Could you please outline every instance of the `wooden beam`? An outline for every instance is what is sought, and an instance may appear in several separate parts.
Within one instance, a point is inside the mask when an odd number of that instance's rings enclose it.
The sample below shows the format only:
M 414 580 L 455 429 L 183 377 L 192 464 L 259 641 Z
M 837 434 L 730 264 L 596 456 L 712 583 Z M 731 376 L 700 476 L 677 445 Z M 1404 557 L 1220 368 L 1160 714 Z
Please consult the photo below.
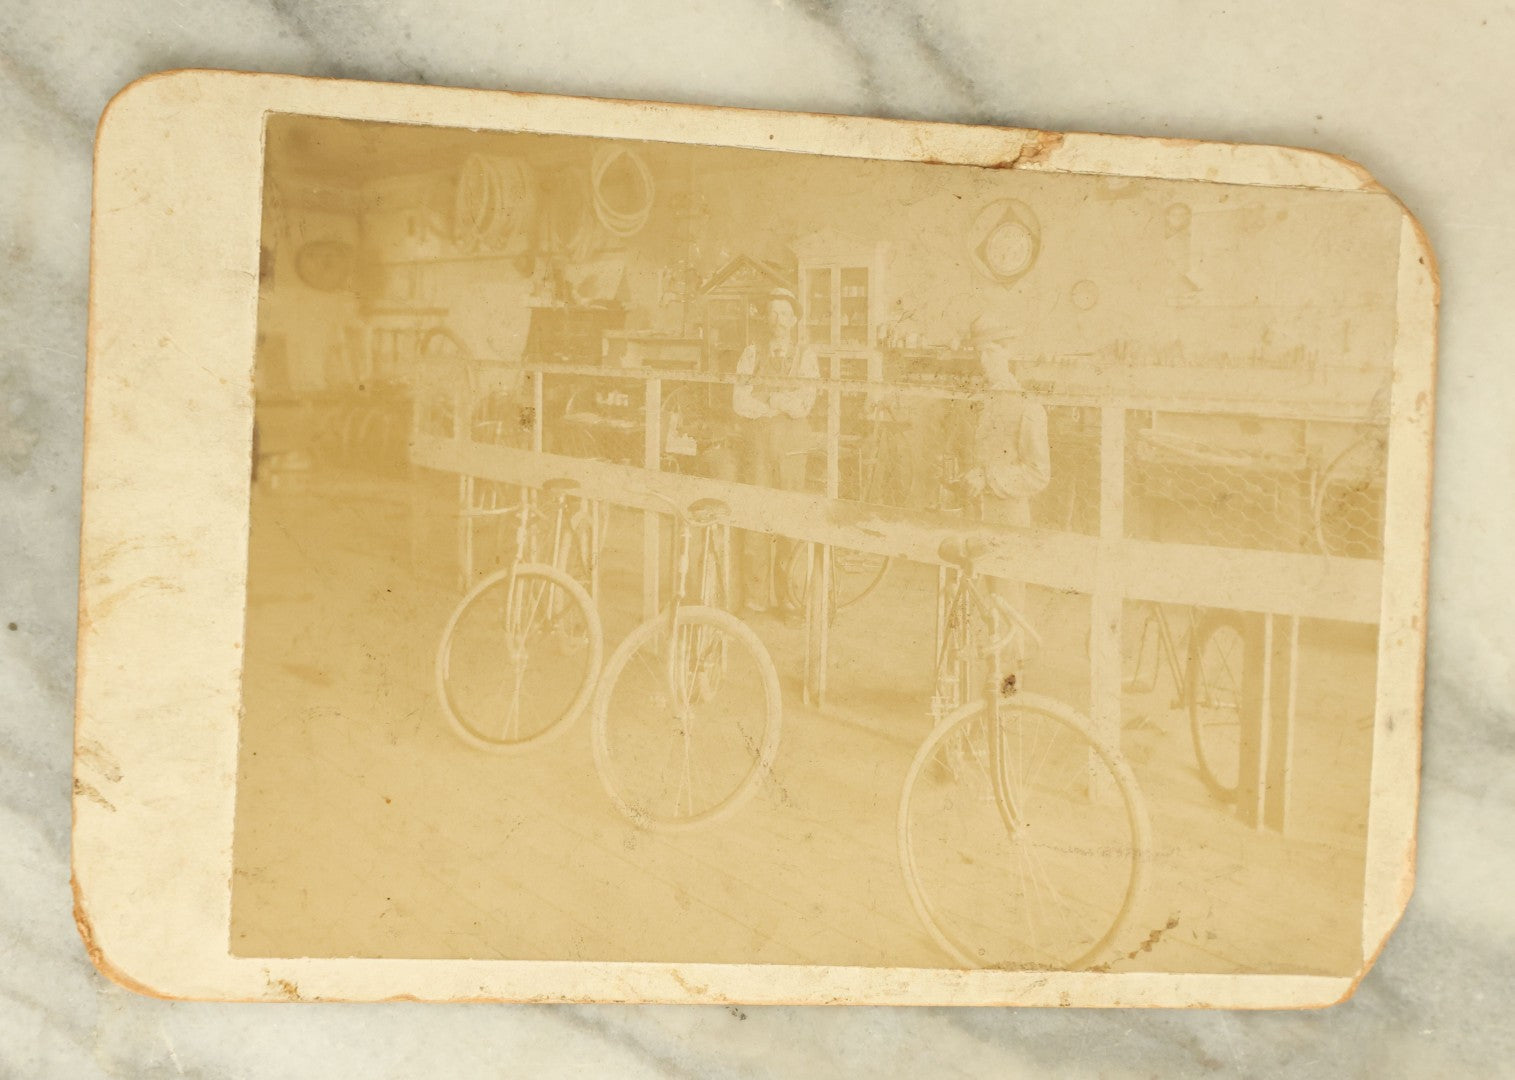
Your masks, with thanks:
M 1013 529 L 964 521 L 944 512 L 865 505 L 805 492 L 790 492 L 616 464 L 425 435 L 413 435 L 411 449 L 415 465 L 536 487 L 553 476 L 577 479 L 587 497 L 630 508 L 666 514 L 667 508 L 657 495 L 685 504 L 703 496 L 721 499 L 731 507 L 731 526 L 930 564 L 941 563 L 937 551 L 945 538 L 981 539 L 988 548 L 977 564 L 983 572 L 1074 593 L 1090 593 L 1102 568 L 1126 598 L 1375 624 L 1379 618 L 1382 571 L 1379 561 L 1090 536 L 1037 529 Z
M 766 389 L 813 388 L 845 394 L 877 394 L 882 390 L 905 399 L 934 400 L 981 400 L 994 394 L 1023 396 L 1049 407 L 1060 406 L 1207 415 L 1240 415 L 1248 418 L 1331 421 L 1351 423 L 1381 423 L 1385 417 L 1375 413 L 1370 402 L 1371 390 L 1354 383 L 1347 394 L 1315 392 L 1290 395 L 1274 385 L 1248 385 L 1225 395 L 1194 373 L 1186 370 L 1180 373 L 1169 372 L 1155 385 L 1136 377 L 1112 386 L 1106 374 L 1098 385 L 1044 384 L 1031 377 L 1026 390 L 990 390 L 975 379 L 955 378 L 940 382 L 899 381 L 886 384 L 856 379 L 744 376 L 741 381 Z M 670 382 L 733 385 L 739 380 L 736 375 L 588 365 L 535 363 L 523 365 L 524 370 L 552 378 L 610 380 L 634 382 L 657 378 Z M 1372 390 L 1382 384 L 1380 375 Z M 1229 381 L 1236 373 L 1226 372 Z

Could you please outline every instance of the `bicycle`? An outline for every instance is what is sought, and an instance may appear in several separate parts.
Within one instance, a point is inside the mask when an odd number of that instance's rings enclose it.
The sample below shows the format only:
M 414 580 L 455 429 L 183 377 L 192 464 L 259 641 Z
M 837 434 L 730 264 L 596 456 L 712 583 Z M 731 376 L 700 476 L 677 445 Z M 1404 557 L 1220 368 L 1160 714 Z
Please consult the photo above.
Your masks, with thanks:
M 890 569 L 891 561 L 888 556 L 846 548 L 832 548 L 831 557 L 829 610 L 833 617 L 839 612 L 858 603 L 877 589 Z M 812 580 L 816 574 L 813 543 L 795 543 L 785 561 L 782 585 L 787 606 L 796 611 L 807 611 Z
M 486 751 L 507 752 L 543 742 L 566 728 L 587 706 L 601 668 L 604 630 L 586 587 L 567 571 L 577 560 L 583 564 L 585 535 L 568 514 L 568 495 L 577 488 L 576 480 L 552 479 L 543 484 L 542 495 L 554 505 L 552 514 L 544 514 L 534 503 L 531 489 L 523 487 L 516 507 L 464 510 L 470 516 L 512 515 L 515 519 L 515 541 L 509 566 L 485 577 L 462 597 L 444 627 L 435 664 L 436 691 L 451 729 L 465 742 Z M 592 570 L 594 551 L 586 553 Z
M 782 710 L 778 673 L 767 650 L 753 631 L 722 606 L 729 591 L 729 507 L 717 499 L 701 498 L 684 508 L 655 493 L 647 493 L 673 507 L 676 523 L 667 608 L 632 631 L 606 660 L 590 713 L 593 756 L 602 785 L 619 812 L 641 828 L 671 833 L 724 820 L 750 798 L 770 771 L 778 747 Z M 694 602 L 689 604 L 693 535 L 698 530 L 699 542 Z
M 888 404 L 880 404 L 871 411 L 867 434 L 842 438 L 847 450 L 856 450 L 855 463 L 842 477 L 843 497 L 870 505 L 908 507 L 915 486 L 916 468 L 907 437 L 912 421 L 895 416 Z M 865 551 L 832 548 L 831 555 L 829 610 L 833 615 L 861 601 L 877 589 L 889 572 L 892 560 L 887 556 Z M 816 563 L 812 544 L 796 544 L 785 559 L 781 581 L 784 602 L 794 610 L 807 610 Z
M 1166 668 L 1175 690 L 1174 706 L 1186 709 L 1201 780 L 1214 798 L 1225 803 L 1237 798 L 1240 771 L 1243 680 L 1248 650 L 1248 633 L 1243 615 L 1234 611 L 1188 607 L 1189 623 L 1182 652 L 1164 605 L 1148 601 L 1139 633 L 1136 655 L 1129 675 L 1122 673 L 1124 693 L 1149 693 L 1156 688 L 1159 671 Z M 1142 678 L 1150 641 L 1152 654 L 1150 678 Z
M 463 591 L 472 587 L 479 564 L 493 569 L 507 551 L 512 530 L 507 519 L 512 510 L 513 485 L 463 473 L 458 478 L 460 506 L 458 563 Z M 468 431 L 472 443 L 525 449 L 530 445 L 531 407 L 519 404 L 516 393 L 495 387 L 478 388 L 471 395 Z M 586 503 L 574 517 L 574 531 L 587 535 L 589 542 L 574 545 L 569 566 L 564 567 L 597 598 L 596 577 L 587 560 L 598 551 L 603 522 L 602 510 L 588 512 Z M 480 526 L 490 526 L 481 538 Z
M 916 461 L 908 434 L 914 425 L 912 419 L 896 416 L 891 406 L 881 403 L 871 413 L 868 429 L 857 444 L 856 472 L 846 477 L 846 489 L 855 493 L 853 497 L 864 503 L 901 508 L 911 506 L 916 477 Z
M 982 583 L 974 567 L 985 545 L 948 540 L 939 553 L 950 577 L 940 602 L 932 731 L 912 760 L 901 795 L 897 833 L 901 862 L 912 905 L 935 943 L 963 967 L 1066 970 L 1088 967 L 1106 952 L 1122 930 L 1143 887 L 1150 837 L 1144 801 L 1120 752 L 1092 732 L 1087 719 L 1059 701 L 1024 691 L 1015 672 L 1005 672 L 1003 654 L 1024 638 L 1034 646 L 1041 641 L 1024 615 Z

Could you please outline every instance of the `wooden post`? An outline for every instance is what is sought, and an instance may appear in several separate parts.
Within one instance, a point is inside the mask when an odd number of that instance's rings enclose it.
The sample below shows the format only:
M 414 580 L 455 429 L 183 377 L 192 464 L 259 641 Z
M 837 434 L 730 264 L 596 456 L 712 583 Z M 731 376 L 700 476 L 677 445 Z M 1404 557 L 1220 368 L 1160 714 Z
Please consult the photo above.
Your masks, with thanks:
M 830 359 L 829 376 L 833 384 L 827 392 L 826 441 L 826 493 L 829 499 L 839 498 L 839 461 L 841 390 L 834 384 L 841 379 L 841 357 L 833 355 Z
M 1261 827 L 1266 750 L 1264 732 L 1268 695 L 1266 687 L 1271 675 L 1266 644 L 1270 635 L 1271 616 L 1254 613 L 1242 613 L 1243 641 L 1242 672 L 1238 713 L 1238 736 L 1235 811 L 1237 817 L 1245 825 Z
M 426 473 L 415 463 L 415 449 L 417 438 L 421 432 L 425 404 L 422 394 L 416 392 L 411 399 L 410 436 L 408 441 L 406 479 L 409 568 L 412 574 L 420 573 L 421 530 L 424 519 L 423 488 Z
M 818 545 L 806 540 L 804 562 L 805 634 L 804 665 L 802 687 L 802 701 L 808 706 L 817 705 L 816 680 L 816 599 L 814 586 L 817 579 Z
M 833 571 L 832 551 L 829 545 L 813 545 L 809 554 L 806 623 L 807 654 L 805 700 L 817 707 L 823 707 L 828 675 L 831 613 L 831 575 Z M 841 356 L 833 355 L 828 362 L 829 377 L 833 384 L 827 389 L 825 446 L 826 462 L 825 488 L 828 499 L 839 498 L 839 475 L 841 391 L 834 383 L 841 379 Z M 816 658 L 812 667 L 810 660 L 812 654 Z
M 650 510 L 643 513 L 643 614 L 645 619 L 652 619 L 659 612 L 661 531 L 659 513 Z M 660 471 L 662 444 L 661 417 L 661 378 L 654 377 L 646 380 L 644 403 L 644 467 L 651 472 Z
M 1267 826 L 1282 833 L 1287 830 L 1293 732 L 1297 701 L 1299 642 L 1299 617 L 1291 615 L 1282 617 L 1287 619 L 1287 632 L 1278 636 L 1273 643 L 1271 665 L 1271 689 L 1272 711 L 1264 719 L 1270 730 L 1267 742 L 1268 753 L 1264 765 L 1265 788 L 1264 819 Z
M 1100 504 L 1099 519 L 1101 543 L 1091 602 L 1090 663 L 1090 718 L 1095 735 L 1112 748 L 1119 749 L 1122 718 L 1122 592 L 1112 577 L 1110 562 L 1124 538 L 1125 448 L 1126 420 L 1124 409 L 1112 406 L 1101 410 L 1100 469 Z
M 601 571 L 605 524 L 610 510 L 609 504 L 602 504 L 597 501 L 586 501 L 583 506 L 590 517 L 591 544 L 590 553 L 591 579 L 590 586 L 591 598 L 598 604 L 600 600 Z
M 462 592 L 466 593 L 472 585 L 474 570 L 474 550 L 473 519 L 470 515 L 474 500 L 475 477 L 465 474 L 460 474 L 458 527 L 460 546 L 460 572 Z
M 1248 822 L 1261 831 L 1266 821 L 1268 765 L 1271 751 L 1270 738 L 1272 722 L 1274 667 L 1274 614 L 1266 613 L 1262 618 L 1260 697 L 1255 714 L 1256 753 L 1248 771 L 1253 795 L 1246 810 Z M 1246 726 L 1244 722 L 1243 735 L 1245 740 Z
M 941 688 L 939 665 L 942 659 L 945 645 L 947 628 L 946 624 L 947 590 L 949 582 L 949 569 L 943 565 L 938 565 L 936 577 L 934 630 L 933 640 L 934 646 L 932 660 L 933 683 L 931 690 L 934 708 L 935 699 Z
M 543 373 L 538 371 L 529 374 L 532 386 L 532 426 L 531 449 L 537 453 L 542 453 L 544 446 L 544 406 Z
M 721 605 L 728 610 L 734 610 L 732 571 L 732 548 L 731 529 L 729 525 L 723 523 L 719 528 L 721 583 Z

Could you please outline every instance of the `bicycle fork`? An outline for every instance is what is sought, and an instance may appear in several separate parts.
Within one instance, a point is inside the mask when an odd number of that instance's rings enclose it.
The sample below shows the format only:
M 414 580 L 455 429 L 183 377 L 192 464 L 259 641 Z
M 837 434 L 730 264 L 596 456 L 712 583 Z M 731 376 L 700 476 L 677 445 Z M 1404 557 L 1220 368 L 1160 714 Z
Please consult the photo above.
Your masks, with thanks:
M 679 634 L 679 613 L 685 598 L 690 559 L 691 526 L 682 520 L 677 526 L 675 553 L 671 574 L 665 669 L 665 679 L 681 742 L 682 751 L 675 812 L 694 812 L 693 744 L 693 702 L 699 691 L 698 683 L 702 669 L 703 629 L 697 629 L 694 634 Z M 705 572 L 709 574 L 710 542 L 707 533 L 704 549 Z
M 682 718 L 690 715 L 692 705 L 710 689 L 704 681 L 718 676 L 722 660 L 720 644 L 712 643 L 717 631 L 696 624 L 682 636 L 679 632 L 679 614 L 687 595 L 687 583 L 691 560 L 691 526 L 680 522 L 672 570 L 667 634 L 666 683 L 677 715 Z M 728 585 L 723 579 L 725 559 L 716 559 L 718 542 L 708 526 L 702 540 L 700 604 L 709 605 Z
M 1002 717 L 1003 697 L 1016 693 L 1015 683 L 1004 678 L 1002 655 L 999 648 L 992 648 L 989 653 L 984 685 L 985 722 L 989 776 L 996 808 L 1003 824 L 1010 836 L 1018 836 L 1025 824 L 1017 799 L 1017 793 L 1010 774 L 1010 763 L 1007 747 L 1006 720 Z M 998 612 L 991 617 L 991 633 L 998 642 Z

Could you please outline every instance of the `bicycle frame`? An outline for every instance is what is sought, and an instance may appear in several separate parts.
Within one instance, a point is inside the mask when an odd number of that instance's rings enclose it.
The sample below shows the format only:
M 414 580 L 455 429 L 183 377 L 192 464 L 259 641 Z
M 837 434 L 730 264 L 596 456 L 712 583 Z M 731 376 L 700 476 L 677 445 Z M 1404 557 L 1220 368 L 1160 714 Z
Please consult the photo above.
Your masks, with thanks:
M 1149 606 L 1151 614 L 1143 620 L 1131 679 L 1122 688 L 1128 693 L 1147 693 L 1156 687 L 1159 672 L 1164 661 L 1180 699 L 1183 695 L 1184 678 L 1176 640 L 1165 610 L 1162 605 L 1154 603 Z M 1155 626 L 1151 680 L 1143 682 L 1141 674 L 1146 664 L 1149 636 L 1146 629 L 1150 624 Z M 1190 634 L 1196 617 L 1191 611 Z
M 514 599 L 520 566 L 538 561 L 538 538 L 532 526 L 534 517 L 541 513 L 535 502 L 532 489 L 523 486 L 518 504 L 510 511 L 516 516 L 516 539 L 514 552 L 506 583 L 506 596 Z M 559 496 L 556 500 L 552 531 L 550 564 L 559 569 L 567 569 L 567 542 L 572 538 L 565 535 L 566 497 Z M 524 648 L 524 636 L 521 626 L 535 612 L 524 612 L 512 601 L 507 607 L 507 616 L 512 624 L 507 627 L 507 638 L 514 657 Z
M 515 517 L 515 541 L 507 582 L 508 595 L 513 595 L 518 568 L 524 564 L 545 562 L 557 569 L 568 572 L 570 545 L 582 540 L 576 529 L 568 528 L 568 494 L 553 495 L 552 525 L 550 530 L 549 557 L 543 560 L 542 538 L 533 524 L 547 516 L 537 503 L 538 496 L 534 489 L 522 486 L 518 500 L 513 506 L 464 511 L 464 518 L 471 528 L 472 519 L 509 516 Z M 600 521 L 598 512 L 592 512 L 588 542 L 592 550 L 585 555 L 591 566 L 590 592 L 592 597 L 598 597 L 598 551 L 600 540 Z
M 891 463 L 886 455 L 901 449 L 891 441 L 899 439 L 911 427 L 911 421 L 895 417 L 891 410 L 883 409 L 871 417 L 868 430 L 859 446 L 858 475 L 859 488 L 858 497 L 864 503 L 883 503 L 884 487 L 887 479 L 884 466 Z M 911 483 L 907 482 L 900 505 L 909 501 Z
M 1018 691 L 1018 673 L 1004 674 L 1004 651 L 1018 634 L 1006 600 L 991 593 L 977 576 L 965 570 L 958 570 L 947 606 L 948 632 L 961 633 L 968 648 L 956 655 L 957 672 L 954 676 L 965 697 L 956 704 L 964 704 L 973 681 L 973 661 L 978 658 L 985 665 L 980 690 L 985 708 L 985 736 L 988 753 L 986 763 L 995 807 L 1006 830 L 1013 835 L 1021 829 L 1021 820 L 1009 771 L 1009 758 L 1004 750 L 1004 732 L 999 713 L 1005 699 Z M 989 628 L 988 641 L 974 642 L 974 616 L 981 616 Z M 939 666 L 948 656 L 939 656 Z M 1012 625 L 1001 632 L 1006 621 Z
M 567 515 L 567 496 L 556 496 L 552 517 L 551 539 L 547 549 L 550 553 L 549 559 L 542 559 L 541 535 L 532 527 L 534 520 L 548 516 L 537 504 L 533 489 L 523 487 L 517 505 L 509 511 L 516 516 L 516 539 L 514 551 L 513 567 L 523 563 L 545 562 L 559 569 L 566 569 L 568 550 L 565 523 Z
M 985 663 L 981 692 L 986 708 L 987 768 L 996 808 L 1006 829 L 1013 834 L 1022 827 L 1011 782 L 1000 713 L 1004 700 L 1018 691 L 1018 672 L 1007 677 L 1004 670 L 1004 651 L 1017 638 L 1018 628 L 1008 602 L 990 592 L 975 574 L 963 569 L 954 571 L 944 568 L 944 572 L 957 575 L 948 600 L 940 609 L 939 637 L 937 663 L 939 687 L 949 658 L 958 666 L 952 674 L 957 698 L 943 711 L 939 702 L 933 700 L 933 712 L 938 712 L 937 721 L 966 702 L 972 683 L 972 665 L 975 658 Z M 982 616 L 989 626 L 988 639 L 979 645 L 975 640 L 974 616 Z M 948 635 L 959 635 L 959 648 L 949 651 L 948 643 Z M 1006 622 L 1012 624 L 1001 632 Z
M 706 631 L 701 631 L 692 642 L 680 642 L 677 633 L 679 612 L 685 605 L 691 561 L 691 543 L 695 525 L 678 515 L 674 540 L 674 556 L 670 566 L 670 602 L 667 609 L 667 683 L 671 697 L 680 713 L 686 711 L 697 691 L 696 684 L 702 672 L 700 667 L 708 660 Z M 717 524 L 700 525 L 701 539 L 700 565 L 702 570 L 697 601 L 702 606 L 721 606 L 717 601 L 729 588 L 729 563 L 724 540 L 717 537 Z
M 975 658 L 989 661 L 991 667 L 998 667 L 989 697 L 996 699 L 1001 691 L 998 679 L 1002 677 L 1003 652 L 1017 636 L 1019 621 L 1006 600 L 989 592 L 976 575 L 963 570 L 943 567 L 937 615 L 936 670 L 938 687 L 942 684 L 949 658 L 958 666 L 952 676 L 956 693 L 940 712 L 942 716 L 968 701 L 972 688 L 972 665 Z M 980 616 L 990 627 L 989 640 L 980 646 L 975 641 L 974 616 Z M 958 647 L 949 651 L 950 635 L 958 636 Z M 955 579 L 949 589 L 945 575 L 954 575 Z M 1010 627 L 1001 634 L 1001 627 L 1008 623 Z M 933 701 L 934 712 L 939 704 Z
M 989 651 L 984 693 L 987 709 L 986 721 L 990 778 L 996 808 L 1007 831 L 1013 836 L 1023 827 L 1009 775 L 1009 765 L 1001 714 L 1004 698 L 1016 691 L 1015 684 L 1004 681 L 1002 648 L 994 648 Z M 993 612 L 993 621 L 997 628 L 998 610 Z
M 697 526 L 679 517 L 676 526 L 674 540 L 674 556 L 670 563 L 669 582 L 670 603 L 668 607 L 670 620 L 688 597 L 688 580 L 691 564 L 692 534 L 697 527 L 702 531 L 700 563 L 703 570 L 698 597 L 698 604 L 712 606 L 723 606 L 717 601 L 728 589 L 729 562 L 722 542 L 715 535 L 718 526 L 714 524 Z
M 1187 655 L 1192 647 L 1195 630 L 1206 610 L 1197 606 L 1188 607 L 1188 626 L 1182 652 L 1164 606 L 1154 602 L 1148 604 L 1151 613 L 1143 622 L 1131 679 L 1123 684 L 1123 692 L 1140 694 L 1147 693 L 1155 689 L 1161 664 L 1165 661 L 1175 692 L 1173 707 L 1187 706 L 1189 691 L 1185 665 Z M 1151 679 L 1143 681 L 1141 674 L 1146 662 L 1148 643 L 1147 625 L 1155 625 Z
M 898 840 L 911 900 L 934 939 L 965 966 L 1000 966 L 998 957 L 985 955 L 990 938 L 970 943 L 983 929 L 1000 936 L 984 918 L 985 902 L 1002 900 L 1025 907 L 1031 947 L 1040 949 L 1032 922 L 1046 920 L 1041 910 L 1048 896 L 1064 910 L 1062 933 L 1080 966 L 1102 955 L 1120 931 L 1141 888 L 1151 834 L 1138 788 L 1116 746 L 1097 739 L 1088 720 L 1061 702 L 1027 691 L 1018 681 L 1020 660 L 1043 641 L 1018 607 L 975 573 L 971 543 L 943 544 L 938 613 L 937 673 L 945 692 L 956 699 L 916 754 L 901 797 Z M 1078 806 L 1096 799 L 1102 819 L 1111 808 L 1130 826 L 1130 880 L 1107 909 L 1095 898 L 1089 939 L 1076 936 L 1088 920 L 1061 896 L 1082 904 L 1083 875 L 1103 869 L 1109 860 L 1127 861 L 1123 840 L 1106 850 L 1082 849 L 1078 837 L 1063 837 L 1057 829 L 1074 824 Z M 948 862 L 968 875 L 985 875 L 981 889 L 964 892 L 966 877 L 942 892 L 936 874 L 921 873 L 920 855 Z M 1081 864 L 1062 892 L 1048 879 L 1037 849 L 1052 850 Z M 1016 872 L 1015 860 L 983 859 L 1006 845 L 1021 853 L 1019 890 L 1002 876 Z M 944 830 L 931 824 L 930 817 L 947 814 Z M 1030 648 L 1018 648 L 1020 633 Z

